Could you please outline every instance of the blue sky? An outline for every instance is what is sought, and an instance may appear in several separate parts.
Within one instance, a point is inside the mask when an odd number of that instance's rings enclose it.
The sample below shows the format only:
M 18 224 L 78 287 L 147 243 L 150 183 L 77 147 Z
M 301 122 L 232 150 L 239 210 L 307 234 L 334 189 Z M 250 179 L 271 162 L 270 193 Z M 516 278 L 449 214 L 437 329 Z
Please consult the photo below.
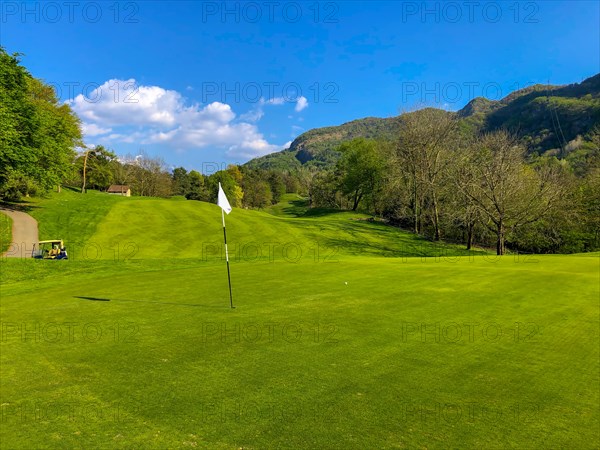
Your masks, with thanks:
M 62 101 L 68 101 L 82 120 L 86 144 L 104 144 L 120 155 L 141 153 L 162 157 L 170 165 L 209 171 L 217 164 L 238 163 L 283 148 L 298 135 L 311 128 L 334 125 L 367 116 L 390 117 L 424 104 L 456 110 L 478 95 L 498 100 L 513 90 L 534 83 L 566 84 L 579 81 L 600 72 L 600 1 L 478 2 L 166 2 L 4 2 L 0 4 L 0 44 L 10 52 L 23 52 L 22 62 L 33 75 L 55 85 Z

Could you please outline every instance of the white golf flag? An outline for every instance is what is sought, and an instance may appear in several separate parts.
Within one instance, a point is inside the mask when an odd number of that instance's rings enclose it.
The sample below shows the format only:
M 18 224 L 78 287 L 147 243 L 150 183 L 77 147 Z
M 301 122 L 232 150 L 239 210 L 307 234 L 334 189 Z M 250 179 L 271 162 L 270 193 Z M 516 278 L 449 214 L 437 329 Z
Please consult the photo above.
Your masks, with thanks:
M 225 213 L 229 214 L 230 213 L 232 209 L 226 196 L 221 186 L 221 184 L 219 181 L 218 201 L 217 203 L 219 207 L 221 207 Z

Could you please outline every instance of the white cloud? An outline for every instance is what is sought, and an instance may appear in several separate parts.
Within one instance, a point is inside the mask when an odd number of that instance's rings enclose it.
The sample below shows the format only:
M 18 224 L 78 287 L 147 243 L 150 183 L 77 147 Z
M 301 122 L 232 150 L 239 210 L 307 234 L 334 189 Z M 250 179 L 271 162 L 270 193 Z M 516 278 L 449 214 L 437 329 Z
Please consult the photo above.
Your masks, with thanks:
M 276 97 L 265 101 L 262 99 L 261 98 L 261 103 L 275 105 L 283 105 L 285 102 L 285 98 L 283 97 Z
M 102 128 L 99 126 L 95 124 L 89 124 L 84 122 L 81 124 L 82 132 L 83 134 L 87 136 L 95 136 L 99 135 L 106 134 L 112 131 L 112 129 L 110 128 Z
M 245 113 L 240 115 L 240 119 L 245 121 L 252 122 L 254 123 L 259 121 L 264 115 L 264 111 L 260 107 L 251 110 Z
M 285 104 L 285 98 L 281 97 L 277 97 L 266 100 L 261 97 L 255 108 L 241 115 L 239 119 L 255 123 L 259 121 L 264 115 L 263 107 L 266 105 L 272 105 L 277 106 Z
M 260 156 L 281 149 L 281 145 L 270 144 L 254 124 L 263 116 L 262 105 L 283 105 L 284 98 L 276 98 L 260 101 L 257 108 L 246 113 L 237 119 L 230 105 L 218 102 L 214 102 L 207 105 L 186 104 L 182 95 L 175 91 L 155 86 L 138 86 L 133 78 L 128 80 L 109 80 L 90 93 L 85 97 L 81 94 L 68 102 L 76 113 L 85 121 L 82 127 L 85 137 L 101 135 L 104 141 L 147 144 L 160 144 L 178 151 L 191 149 L 218 148 L 226 150 L 229 156 L 248 157 Z
M 100 123 L 104 126 L 115 126 L 124 124 L 149 125 L 173 125 L 175 121 L 175 114 L 182 103 L 182 97 L 178 92 L 161 88 L 157 86 L 138 86 L 134 79 L 124 80 L 117 80 L 113 79 L 106 82 L 91 92 L 85 97 L 81 94 L 68 102 L 78 115 L 89 122 L 95 122 Z
M 308 101 L 306 97 L 302 96 L 300 96 L 297 101 L 295 108 L 295 112 L 299 112 L 303 110 L 307 107 L 308 107 Z

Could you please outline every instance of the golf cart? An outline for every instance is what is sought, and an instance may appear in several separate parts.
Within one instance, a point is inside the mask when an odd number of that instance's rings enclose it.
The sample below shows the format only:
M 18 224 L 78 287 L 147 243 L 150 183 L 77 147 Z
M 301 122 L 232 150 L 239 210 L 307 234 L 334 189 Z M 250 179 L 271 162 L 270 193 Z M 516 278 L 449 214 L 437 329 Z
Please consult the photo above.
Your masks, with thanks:
M 51 240 L 41 241 L 37 244 L 38 245 L 34 244 L 32 252 L 32 257 L 35 259 L 68 259 L 68 256 L 62 240 L 58 240 Z

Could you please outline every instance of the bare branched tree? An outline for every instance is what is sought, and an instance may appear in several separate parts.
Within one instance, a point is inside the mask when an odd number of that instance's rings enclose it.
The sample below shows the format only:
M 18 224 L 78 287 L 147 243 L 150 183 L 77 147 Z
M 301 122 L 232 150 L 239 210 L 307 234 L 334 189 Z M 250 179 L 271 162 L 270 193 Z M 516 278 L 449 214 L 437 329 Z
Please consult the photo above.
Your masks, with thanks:
M 560 170 L 557 166 L 544 165 L 536 169 L 525 163 L 525 151 L 514 136 L 505 131 L 483 134 L 462 156 L 462 174 L 457 180 L 457 186 L 465 196 L 479 211 L 486 218 L 491 230 L 495 232 L 497 240 L 496 245 L 497 254 L 502 255 L 505 251 L 505 242 L 507 234 L 519 228 L 540 220 L 550 213 L 552 209 L 558 205 L 561 195 Z

